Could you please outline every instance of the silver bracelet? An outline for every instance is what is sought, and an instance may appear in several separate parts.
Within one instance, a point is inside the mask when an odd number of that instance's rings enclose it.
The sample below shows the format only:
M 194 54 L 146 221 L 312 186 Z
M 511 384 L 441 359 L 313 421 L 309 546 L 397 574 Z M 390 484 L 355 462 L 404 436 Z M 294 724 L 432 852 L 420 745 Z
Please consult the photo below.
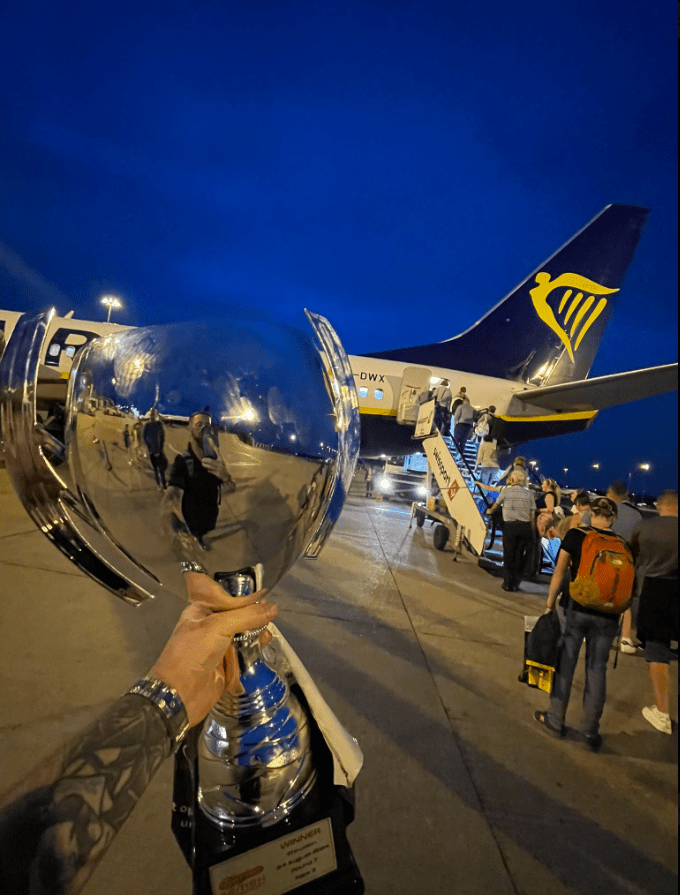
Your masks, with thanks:
M 177 691 L 160 680 L 148 676 L 139 680 L 128 690 L 127 694 L 141 696 L 153 703 L 160 711 L 167 728 L 171 741 L 173 750 L 177 748 L 181 740 L 189 728 L 189 724 L 187 712 L 183 702 Z
M 179 563 L 181 572 L 183 573 L 192 572 L 207 574 L 207 570 L 200 563 L 193 561 L 183 561 Z

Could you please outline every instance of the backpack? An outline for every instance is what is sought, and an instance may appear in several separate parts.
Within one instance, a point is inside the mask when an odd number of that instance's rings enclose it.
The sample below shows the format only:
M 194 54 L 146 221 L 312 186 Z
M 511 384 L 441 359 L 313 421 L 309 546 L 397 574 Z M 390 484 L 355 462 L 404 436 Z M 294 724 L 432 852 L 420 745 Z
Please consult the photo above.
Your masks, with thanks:
M 631 605 L 635 578 L 635 569 L 631 551 L 624 539 L 613 533 L 606 534 L 591 528 L 587 528 L 582 547 L 581 558 L 576 578 L 570 585 L 569 592 L 572 599 L 582 606 L 614 615 L 622 614 Z
M 492 416 L 488 410 L 485 409 L 480 412 L 476 419 L 476 425 L 473 433 L 478 437 L 483 438 L 490 434 L 490 421 Z

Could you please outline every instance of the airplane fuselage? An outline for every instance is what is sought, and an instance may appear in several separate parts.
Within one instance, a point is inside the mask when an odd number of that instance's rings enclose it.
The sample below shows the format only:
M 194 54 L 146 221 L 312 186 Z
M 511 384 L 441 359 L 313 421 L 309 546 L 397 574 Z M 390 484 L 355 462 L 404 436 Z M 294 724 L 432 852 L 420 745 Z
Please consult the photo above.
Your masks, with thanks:
M 420 366 L 381 358 L 349 355 L 349 359 L 354 375 L 361 417 L 361 452 L 364 457 L 398 456 L 419 452 L 422 444 L 412 438 L 413 426 L 398 424 L 397 416 L 405 369 L 412 370 Z M 530 440 L 583 430 L 592 422 L 597 412 L 561 413 L 527 406 L 515 396 L 528 388 L 525 384 L 494 377 L 439 367 L 420 367 L 426 379 L 449 379 L 454 394 L 464 385 L 473 406 L 479 410 L 494 404 L 497 414 L 506 424 L 506 439 L 512 446 Z M 44 393 L 51 399 L 58 399 L 65 387 L 75 354 L 79 348 L 95 337 L 108 335 L 128 328 L 110 323 L 54 317 L 50 323 L 40 367 L 40 376 Z M 17 312 L 0 311 L 0 326 L 7 340 L 21 314 Z
M 367 356 L 349 355 L 358 393 L 362 427 L 361 452 L 365 457 L 397 456 L 419 452 L 422 446 L 412 438 L 413 426 L 398 424 L 397 416 L 405 368 L 413 369 L 417 365 Z M 495 405 L 496 415 L 506 423 L 506 440 L 513 445 L 540 438 L 580 431 L 590 425 L 596 415 L 595 411 L 560 413 L 535 407 L 528 407 L 515 396 L 527 390 L 526 384 L 499 378 L 439 367 L 423 367 L 433 380 L 448 379 L 454 395 L 464 385 L 473 406 L 478 410 Z

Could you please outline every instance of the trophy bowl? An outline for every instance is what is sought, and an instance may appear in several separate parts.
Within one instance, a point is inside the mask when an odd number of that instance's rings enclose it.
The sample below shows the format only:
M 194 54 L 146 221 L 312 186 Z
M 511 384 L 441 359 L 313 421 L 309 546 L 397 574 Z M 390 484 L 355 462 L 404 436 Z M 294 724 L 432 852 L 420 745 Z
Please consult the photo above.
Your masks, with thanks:
M 93 523 L 112 545 L 152 579 L 173 590 L 182 589 L 180 563 L 196 563 L 213 577 L 247 568 L 258 570 L 257 586 L 271 589 L 303 552 L 317 553 L 337 518 L 351 480 L 358 447 L 358 405 L 346 357 L 326 320 L 309 314 L 319 345 L 294 329 L 233 312 L 225 322 L 183 324 L 130 330 L 90 342 L 79 354 L 70 377 L 65 438 L 69 468 L 78 496 Z

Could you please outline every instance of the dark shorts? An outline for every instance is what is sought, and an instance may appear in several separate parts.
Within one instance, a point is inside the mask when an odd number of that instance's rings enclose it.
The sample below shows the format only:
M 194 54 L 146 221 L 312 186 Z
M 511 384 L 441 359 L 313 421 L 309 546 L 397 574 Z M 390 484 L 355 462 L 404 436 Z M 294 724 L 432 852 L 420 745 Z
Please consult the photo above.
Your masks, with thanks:
M 647 643 L 654 644 L 668 644 L 672 641 L 678 641 L 678 584 L 677 579 L 665 578 L 654 578 L 646 577 L 641 588 L 639 609 L 637 620 L 637 634 L 646 651 Z
M 667 664 L 678 659 L 677 651 L 672 649 L 670 645 L 670 640 L 665 642 L 653 641 L 649 640 L 645 643 L 644 650 L 645 659 L 648 663 Z

